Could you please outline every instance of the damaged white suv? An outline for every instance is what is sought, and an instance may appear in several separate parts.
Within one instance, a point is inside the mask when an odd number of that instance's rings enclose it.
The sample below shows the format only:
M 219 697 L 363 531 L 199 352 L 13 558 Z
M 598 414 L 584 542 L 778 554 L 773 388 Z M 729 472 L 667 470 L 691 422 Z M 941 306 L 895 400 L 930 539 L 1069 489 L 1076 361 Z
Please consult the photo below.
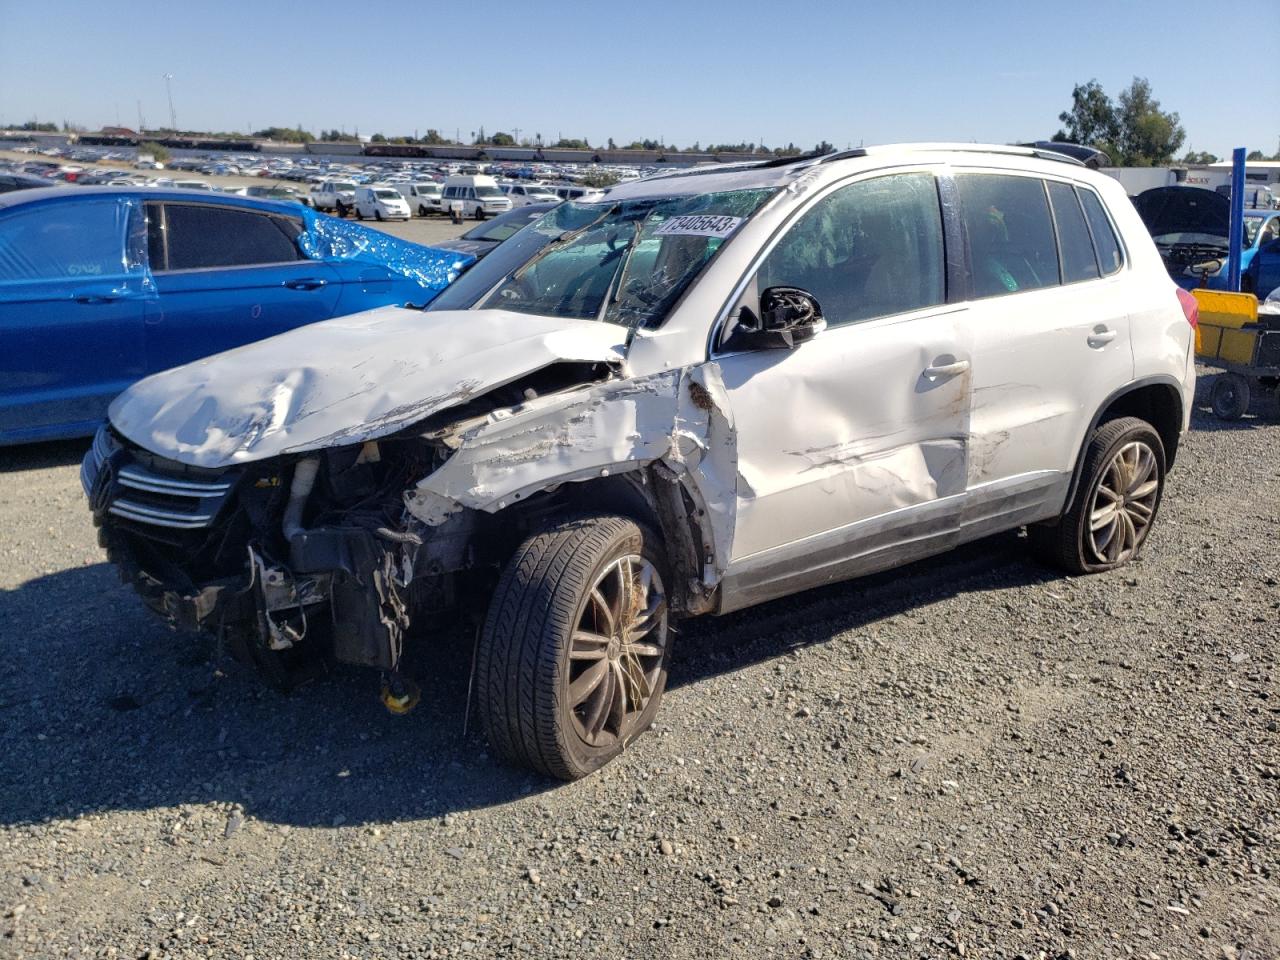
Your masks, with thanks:
M 387 706 L 403 711 L 416 697 L 411 677 L 446 659 L 472 665 L 482 721 L 498 755 L 559 778 L 579 778 L 613 758 L 651 723 L 663 692 L 676 618 L 726 611 L 911 561 L 994 532 L 1028 525 L 1033 547 L 1074 574 L 1111 569 L 1133 558 L 1149 534 L 1193 399 L 1194 301 L 1175 287 L 1120 184 L 1063 158 L 1022 148 L 918 145 L 677 173 L 615 187 L 595 203 L 568 202 L 506 242 L 436 299 L 428 310 L 388 307 L 303 328 L 143 380 L 118 398 L 82 469 L 102 545 L 150 605 L 174 624 L 216 633 L 278 683 L 329 657 L 379 668 Z

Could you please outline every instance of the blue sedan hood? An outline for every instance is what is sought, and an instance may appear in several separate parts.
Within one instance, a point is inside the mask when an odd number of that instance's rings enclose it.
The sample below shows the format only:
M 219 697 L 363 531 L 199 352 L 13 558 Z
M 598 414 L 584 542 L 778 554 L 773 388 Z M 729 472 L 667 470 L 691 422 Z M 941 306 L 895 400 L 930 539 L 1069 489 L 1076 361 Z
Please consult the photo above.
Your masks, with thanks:
M 109 420 L 122 435 L 153 453 L 191 466 L 213 468 L 368 440 L 387 435 L 557 361 L 622 362 L 628 330 L 612 324 L 527 315 L 495 310 L 426 312 L 398 307 L 386 307 L 310 325 L 152 376 L 130 387 L 111 404 Z

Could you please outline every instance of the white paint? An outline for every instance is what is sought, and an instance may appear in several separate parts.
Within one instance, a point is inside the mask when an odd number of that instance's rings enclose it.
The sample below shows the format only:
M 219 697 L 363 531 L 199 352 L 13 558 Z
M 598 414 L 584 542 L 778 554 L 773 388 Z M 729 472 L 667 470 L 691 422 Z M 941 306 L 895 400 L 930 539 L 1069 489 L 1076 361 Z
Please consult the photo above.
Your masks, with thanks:
M 214 467 L 375 439 L 559 360 L 622 362 L 626 329 L 608 324 L 548 318 L 500 311 L 424 312 L 396 307 L 385 307 L 304 327 L 149 377 L 124 392 L 111 406 L 110 419 L 118 431 L 145 448 L 191 466 Z

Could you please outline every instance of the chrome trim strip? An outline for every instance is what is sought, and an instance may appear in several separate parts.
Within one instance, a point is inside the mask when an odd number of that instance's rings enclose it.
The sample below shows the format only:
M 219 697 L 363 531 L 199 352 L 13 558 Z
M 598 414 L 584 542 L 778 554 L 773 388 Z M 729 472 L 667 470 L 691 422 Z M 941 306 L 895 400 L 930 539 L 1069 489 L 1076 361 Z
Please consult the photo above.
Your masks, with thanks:
M 119 471 L 118 478 L 122 485 L 145 491 L 202 498 L 221 495 L 231 488 L 232 482 L 213 482 L 173 480 L 150 473 L 131 465 L 123 468 Z
M 108 507 L 108 513 L 124 518 L 154 525 L 180 529 L 198 529 L 208 526 L 214 516 L 203 514 L 193 515 L 155 509 L 125 500 L 117 500 Z

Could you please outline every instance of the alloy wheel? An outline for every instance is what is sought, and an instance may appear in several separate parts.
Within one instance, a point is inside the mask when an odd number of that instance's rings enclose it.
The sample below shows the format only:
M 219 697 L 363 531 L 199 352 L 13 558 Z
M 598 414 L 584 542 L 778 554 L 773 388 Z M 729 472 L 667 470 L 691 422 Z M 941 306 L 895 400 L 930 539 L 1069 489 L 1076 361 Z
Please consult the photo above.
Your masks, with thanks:
M 1158 502 L 1160 487 L 1158 460 L 1156 454 L 1144 441 L 1132 441 L 1121 447 L 1101 475 L 1094 492 L 1089 514 L 1089 545 L 1096 561 L 1107 564 L 1120 564 L 1130 559 L 1136 554 L 1149 530 Z
M 630 738 L 655 691 L 661 672 L 667 640 L 667 603 L 661 579 L 654 565 L 642 556 L 631 554 L 614 559 L 597 577 L 588 594 L 571 637 L 569 653 L 568 706 L 574 728 L 581 739 L 592 746 L 603 747 Z

